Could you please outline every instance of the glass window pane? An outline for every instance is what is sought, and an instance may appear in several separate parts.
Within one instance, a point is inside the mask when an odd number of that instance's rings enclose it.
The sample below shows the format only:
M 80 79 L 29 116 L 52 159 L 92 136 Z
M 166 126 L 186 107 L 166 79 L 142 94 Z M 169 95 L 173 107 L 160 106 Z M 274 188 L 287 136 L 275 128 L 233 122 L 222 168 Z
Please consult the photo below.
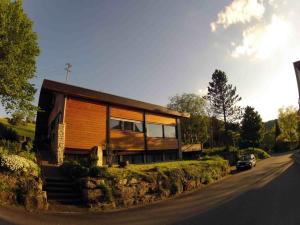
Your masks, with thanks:
M 117 129 L 122 130 L 122 121 L 113 119 L 111 119 L 111 129 Z
M 158 124 L 148 124 L 147 127 L 147 133 L 148 137 L 163 137 L 163 132 L 162 125 Z
M 135 122 L 134 125 L 134 131 L 139 132 L 143 132 L 143 123 L 141 122 Z
M 166 138 L 176 138 L 176 127 L 174 126 L 169 126 L 165 125 L 164 128 L 164 134 Z
M 127 131 L 133 131 L 133 122 L 125 121 L 124 122 L 124 130 Z

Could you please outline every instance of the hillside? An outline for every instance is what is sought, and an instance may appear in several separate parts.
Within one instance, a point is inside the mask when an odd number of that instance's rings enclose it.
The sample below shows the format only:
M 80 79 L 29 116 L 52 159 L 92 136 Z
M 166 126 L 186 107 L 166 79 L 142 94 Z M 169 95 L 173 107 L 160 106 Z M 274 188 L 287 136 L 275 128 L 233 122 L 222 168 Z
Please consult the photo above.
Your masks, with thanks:
M 28 137 L 34 138 L 35 130 L 35 125 L 34 123 L 30 123 L 24 126 L 25 125 L 19 125 L 17 126 L 9 124 L 6 118 L 0 118 L 0 123 L 1 123 L 10 128 L 11 128 L 16 131 L 18 135 Z

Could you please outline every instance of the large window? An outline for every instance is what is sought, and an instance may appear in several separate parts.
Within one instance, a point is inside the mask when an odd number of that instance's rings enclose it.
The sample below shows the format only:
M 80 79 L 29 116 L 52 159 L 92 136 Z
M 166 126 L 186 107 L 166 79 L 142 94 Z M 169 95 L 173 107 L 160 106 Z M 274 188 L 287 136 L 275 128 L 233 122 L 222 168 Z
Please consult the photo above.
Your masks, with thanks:
M 121 120 L 111 119 L 110 126 L 111 124 L 111 129 L 117 129 L 122 130 L 123 125 Z
M 143 123 L 138 121 L 132 121 L 120 119 L 116 119 L 115 118 L 111 119 L 111 129 L 115 129 L 125 131 L 142 132 L 143 132 Z
M 148 137 L 163 137 L 163 125 L 159 124 L 147 124 L 147 133 Z
M 124 125 L 124 130 L 127 131 L 134 131 L 134 123 L 129 121 L 123 121 Z
M 174 126 L 164 125 L 164 137 L 167 138 L 176 138 L 176 127 Z
M 134 122 L 134 131 L 139 132 L 143 132 L 143 123 L 141 122 Z

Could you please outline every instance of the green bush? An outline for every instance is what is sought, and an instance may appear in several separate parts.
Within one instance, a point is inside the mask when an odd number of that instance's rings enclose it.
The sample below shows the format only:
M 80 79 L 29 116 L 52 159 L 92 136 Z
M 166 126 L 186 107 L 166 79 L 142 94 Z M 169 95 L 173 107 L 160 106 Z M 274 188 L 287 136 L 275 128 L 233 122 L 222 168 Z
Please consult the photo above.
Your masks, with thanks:
M 265 159 L 270 157 L 270 155 L 265 151 L 261 149 L 257 148 L 245 148 L 247 149 L 243 149 L 239 150 L 241 155 L 248 154 L 254 154 L 257 159 Z
M 238 159 L 238 149 L 234 147 L 228 147 L 230 148 L 222 147 L 217 147 L 219 148 L 207 149 L 204 150 L 204 154 L 207 156 L 219 156 L 227 160 L 228 160 L 230 165 L 234 165 Z
M 95 167 L 91 167 L 89 170 L 89 176 L 94 177 L 98 177 L 109 178 L 110 176 L 109 171 L 108 173 L 107 167 L 103 167 L 93 166 Z
M 113 196 L 112 191 L 106 184 L 102 183 L 98 186 L 101 190 L 102 190 L 104 195 L 103 194 L 104 198 L 103 200 L 107 202 L 111 202 L 113 200 Z
M 1 168 L 6 171 L 16 174 L 22 175 L 26 175 L 39 176 L 40 170 L 39 171 L 39 166 L 34 162 L 23 157 L 16 155 L 8 155 L 4 154 L 0 156 L 0 168 Z
M 73 178 L 84 177 L 88 175 L 89 173 L 89 168 L 81 164 L 76 160 L 66 160 L 61 167 L 63 172 L 65 175 Z
M 8 127 L 1 123 L 0 124 L 0 139 L 4 139 L 12 141 L 16 141 L 20 138 L 19 137 L 16 131 Z

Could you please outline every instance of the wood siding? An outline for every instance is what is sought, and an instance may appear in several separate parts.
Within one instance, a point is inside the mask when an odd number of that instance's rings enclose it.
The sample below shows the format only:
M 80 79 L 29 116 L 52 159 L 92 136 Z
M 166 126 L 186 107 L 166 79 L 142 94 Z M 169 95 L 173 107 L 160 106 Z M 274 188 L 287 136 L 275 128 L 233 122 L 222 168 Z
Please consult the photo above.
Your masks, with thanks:
M 147 113 L 146 116 L 146 122 L 149 123 L 155 123 L 171 125 L 176 125 L 176 119 L 172 117 L 162 116 L 163 115 L 153 114 Z
M 144 133 L 134 132 L 130 132 L 115 130 L 111 130 L 110 136 L 111 136 L 110 142 L 113 149 L 116 150 L 144 150 Z
M 147 138 L 148 144 L 148 150 L 171 150 L 178 149 L 178 143 L 177 139 L 169 138 L 155 138 L 149 137 Z
M 124 119 L 140 121 L 143 121 L 143 112 L 135 110 L 129 109 L 113 106 L 111 108 L 111 117 L 121 118 Z
M 106 112 L 107 106 L 103 104 L 81 100 L 83 99 L 68 98 L 66 103 L 65 116 L 66 131 L 65 138 L 65 147 L 75 149 L 90 149 L 95 146 L 104 144 L 106 139 Z

